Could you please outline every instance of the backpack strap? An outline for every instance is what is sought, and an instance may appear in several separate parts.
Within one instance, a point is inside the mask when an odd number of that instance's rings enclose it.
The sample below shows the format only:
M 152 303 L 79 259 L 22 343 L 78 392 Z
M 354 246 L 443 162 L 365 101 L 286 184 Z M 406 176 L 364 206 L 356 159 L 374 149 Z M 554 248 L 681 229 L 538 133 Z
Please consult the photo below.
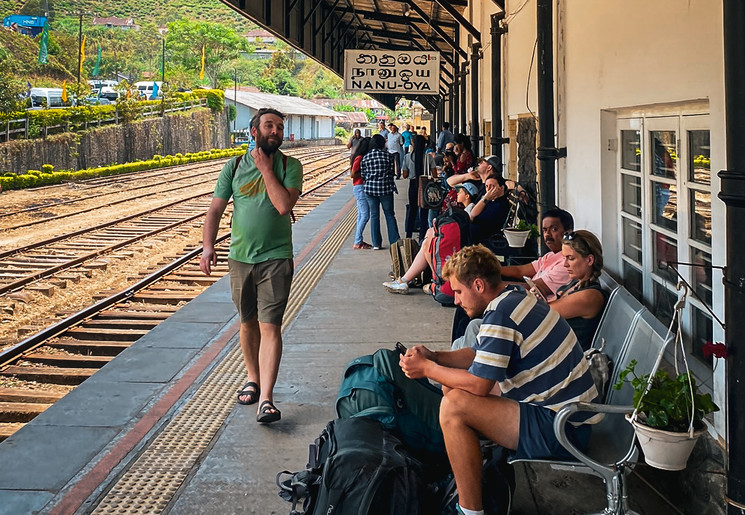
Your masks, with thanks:
M 232 172 L 231 179 L 234 179 L 237 171 L 237 169 L 242 159 L 245 154 L 241 154 L 243 155 L 239 155 L 235 162 L 234 168 L 233 168 Z
M 232 171 L 231 179 L 234 179 L 236 174 L 237 169 L 242 159 L 245 154 L 241 154 L 243 155 L 239 155 L 235 162 L 235 165 Z M 287 156 L 281 152 L 282 157 L 283 169 L 282 168 L 283 176 L 286 172 L 287 164 Z M 291 219 L 293 223 L 297 222 L 293 209 L 290 212 Z
M 286 172 L 287 164 L 287 157 L 285 154 L 281 153 L 282 157 L 283 169 L 283 176 Z M 294 212 L 294 210 L 291 210 L 290 213 L 292 223 L 296 223 L 296 218 Z

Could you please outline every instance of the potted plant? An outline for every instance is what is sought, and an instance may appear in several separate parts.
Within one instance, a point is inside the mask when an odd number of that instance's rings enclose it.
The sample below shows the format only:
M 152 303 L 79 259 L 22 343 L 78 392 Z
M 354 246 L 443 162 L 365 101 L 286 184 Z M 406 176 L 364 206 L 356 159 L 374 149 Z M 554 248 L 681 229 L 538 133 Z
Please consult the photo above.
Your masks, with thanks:
M 650 375 L 637 376 L 634 371 L 637 361 L 633 359 L 619 375 L 619 381 L 613 386 L 618 391 L 628 382 L 634 389 L 633 403 L 635 410 L 634 414 L 625 416 L 635 428 L 636 435 L 645 455 L 645 460 L 649 465 L 665 470 L 681 470 L 685 468 L 687 460 L 698 438 L 703 432 L 705 427 L 702 421 L 705 415 L 720 409 L 712 400 L 710 394 L 699 394 L 694 377 L 688 372 L 672 377 L 663 370 L 658 370 L 650 381 Z M 633 378 L 628 380 L 630 374 Z
M 529 224 L 524 220 L 520 219 L 513 227 L 505 228 L 503 232 L 510 247 L 523 247 L 529 237 L 535 237 L 539 236 L 538 227 L 534 224 Z

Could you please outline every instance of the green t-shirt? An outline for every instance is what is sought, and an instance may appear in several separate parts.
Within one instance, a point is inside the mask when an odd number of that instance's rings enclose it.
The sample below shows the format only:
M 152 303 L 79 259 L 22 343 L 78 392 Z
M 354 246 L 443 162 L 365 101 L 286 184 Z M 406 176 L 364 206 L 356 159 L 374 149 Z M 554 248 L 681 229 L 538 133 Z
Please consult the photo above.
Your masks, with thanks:
M 293 251 L 290 214 L 281 216 L 271 202 L 262 176 L 249 152 L 243 156 L 233 178 L 233 171 L 237 157 L 233 158 L 226 163 L 218 178 L 213 197 L 229 200 L 232 194 L 234 203 L 231 227 L 231 239 L 229 257 L 234 260 L 246 263 L 259 263 L 274 259 L 293 258 Z M 273 169 L 279 180 L 285 188 L 292 188 L 302 191 L 303 173 L 301 163 L 295 158 L 287 156 L 285 169 L 281 152 L 274 154 Z

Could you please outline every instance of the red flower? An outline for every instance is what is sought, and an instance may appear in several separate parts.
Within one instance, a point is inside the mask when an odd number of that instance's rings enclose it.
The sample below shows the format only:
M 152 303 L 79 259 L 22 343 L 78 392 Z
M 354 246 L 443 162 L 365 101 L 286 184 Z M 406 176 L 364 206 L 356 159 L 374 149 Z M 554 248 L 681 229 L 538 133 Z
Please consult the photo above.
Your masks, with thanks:
M 721 342 L 717 342 L 713 343 L 708 340 L 703 346 L 702 351 L 705 358 L 711 357 L 712 355 L 717 358 L 725 358 L 729 355 L 725 344 Z

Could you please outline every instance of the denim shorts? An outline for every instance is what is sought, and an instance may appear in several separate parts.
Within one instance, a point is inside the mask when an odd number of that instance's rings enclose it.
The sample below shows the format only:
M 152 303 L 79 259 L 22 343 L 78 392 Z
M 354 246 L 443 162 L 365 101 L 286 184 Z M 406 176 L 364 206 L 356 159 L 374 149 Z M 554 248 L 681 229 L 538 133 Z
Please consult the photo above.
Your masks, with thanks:
M 517 450 L 511 452 L 512 457 L 518 459 L 575 459 L 557 440 L 554 432 L 553 425 L 556 414 L 552 409 L 521 402 L 519 406 L 520 412 L 519 437 Z M 572 444 L 582 451 L 586 450 L 588 445 L 591 431 L 591 425 L 586 424 L 576 427 L 567 422 L 566 433 L 567 437 Z

